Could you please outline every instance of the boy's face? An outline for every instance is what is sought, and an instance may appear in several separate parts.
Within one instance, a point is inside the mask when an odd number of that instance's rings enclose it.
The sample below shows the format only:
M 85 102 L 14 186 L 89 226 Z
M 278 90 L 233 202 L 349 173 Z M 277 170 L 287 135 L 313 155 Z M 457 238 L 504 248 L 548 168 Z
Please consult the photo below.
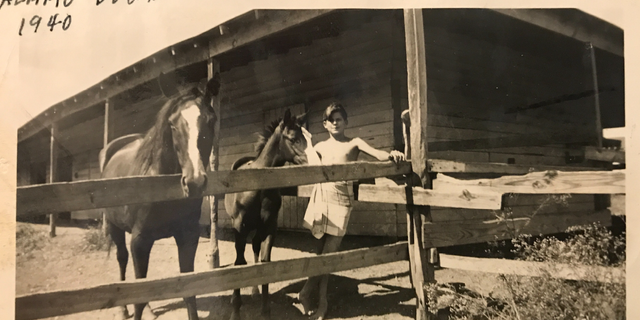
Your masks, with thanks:
M 323 121 L 323 124 L 326 130 L 331 134 L 343 134 L 346 124 L 347 124 L 340 112 L 335 111 L 337 112 L 330 113 L 332 114 L 328 117 L 328 119 Z

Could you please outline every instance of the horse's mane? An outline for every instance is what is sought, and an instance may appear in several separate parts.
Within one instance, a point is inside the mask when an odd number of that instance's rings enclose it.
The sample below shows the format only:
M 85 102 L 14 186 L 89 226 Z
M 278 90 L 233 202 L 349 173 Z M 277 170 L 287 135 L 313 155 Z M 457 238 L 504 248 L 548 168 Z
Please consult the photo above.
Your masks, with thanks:
M 155 124 L 149 129 L 145 135 L 137 154 L 136 159 L 141 168 L 142 172 L 146 172 L 153 163 L 161 163 L 164 150 L 172 150 L 173 144 L 169 122 L 169 117 L 182 105 L 186 102 L 197 98 L 194 94 L 188 93 L 171 99 L 166 102 L 161 109 L 156 118 Z M 174 154 L 175 161 L 178 161 Z
M 273 121 L 268 125 L 264 128 L 263 132 L 259 133 L 258 134 L 258 139 L 256 143 L 255 144 L 255 151 L 259 154 L 261 153 L 270 137 L 271 137 L 282 120 L 282 118 Z

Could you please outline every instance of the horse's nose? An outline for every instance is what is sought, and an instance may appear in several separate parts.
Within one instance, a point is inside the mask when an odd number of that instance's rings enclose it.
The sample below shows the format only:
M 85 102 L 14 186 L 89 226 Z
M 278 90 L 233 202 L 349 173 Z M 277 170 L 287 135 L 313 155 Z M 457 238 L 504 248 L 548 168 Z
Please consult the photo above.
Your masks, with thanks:
M 202 172 L 196 175 L 191 177 L 183 176 L 182 181 L 183 190 L 185 191 L 185 195 L 191 197 L 196 196 L 200 196 L 206 188 L 207 182 L 207 178 L 206 173 Z
M 294 158 L 294 163 L 298 165 L 303 165 L 308 163 L 308 159 L 306 153 L 305 155 L 304 153 L 299 155 Z
M 199 188 L 201 188 L 205 186 L 207 177 L 205 172 L 200 170 L 194 170 L 194 172 L 193 183 Z

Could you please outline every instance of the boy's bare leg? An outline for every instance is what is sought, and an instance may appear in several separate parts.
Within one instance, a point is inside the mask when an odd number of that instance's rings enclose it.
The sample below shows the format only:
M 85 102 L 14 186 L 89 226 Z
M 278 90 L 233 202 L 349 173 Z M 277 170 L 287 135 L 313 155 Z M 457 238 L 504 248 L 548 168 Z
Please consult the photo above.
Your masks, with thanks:
M 326 314 L 328 308 L 327 293 L 327 288 L 329 276 L 328 274 L 320 277 L 321 279 L 319 285 L 319 298 L 318 309 L 310 319 L 317 320 L 323 320 Z M 337 236 L 325 235 L 326 238 L 324 243 L 323 254 L 337 252 L 339 249 L 343 236 Z
M 298 299 L 302 306 L 303 310 L 303 314 L 309 315 L 311 311 L 311 303 L 310 298 L 313 291 L 318 289 L 319 284 L 323 276 L 315 276 L 313 277 L 309 277 L 305 283 L 304 287 L 302 289 L 299 293 Z M 324 247 L 325 242 L 328 235 L 325 234 L 318 242 L 318 247 L 316 248 L 316 252 L 318 255 L 323 253 Z
M 303 309 L 302 311 L 304 315 L 310 315 L 312 310 L 311 309 L 311 294 L 315 288 L 317 291 L 322 276 L 314 276 L 316 277 L 311 277 L 307 279 L 303 288 L 299 293 L 298 299 Z

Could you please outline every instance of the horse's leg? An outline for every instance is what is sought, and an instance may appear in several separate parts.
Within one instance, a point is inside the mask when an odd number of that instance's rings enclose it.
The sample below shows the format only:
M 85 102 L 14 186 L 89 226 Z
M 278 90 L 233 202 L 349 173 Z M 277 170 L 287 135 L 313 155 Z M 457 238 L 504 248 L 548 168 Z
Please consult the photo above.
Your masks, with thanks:
M 146 238 L 139 234 L 133 234 L 131 241 L 131 249 L 136 279 L 146 278 L 148 269 L 150 252 L 154 242 L 153 240 Z M 134 308 L 134 320 L 141 320 L 142 318 L 143 310 L 145 313 L 150 315 L 146 316 L 155 319 L 155 317 L 148 306 L 147 310 L 148 303 L 143 303 L 141 304 L 136 304 Z
M 324 320 L 328 308 L 327 293 L 327 288 L 328 284 L 329 274 L 321 276 L 320 284 L 318 308 L 317 310 L 311 318 L 311 320 Z M 322 254 L 337 252 L 343 238 L 344 237 L 338 236 L 325 235 L 326 239 L 325 238 L 324 248 Z
M 252 247 L 254 254 L 254 261 L 256 264 L 259 263 L 260 259 L 260 255 L 261 245 L 262 242 L 264 237 L 262 237 L 257 231 L 256 233 L 252 240 Z M 258 296 L 260 293 L 258 286 L 254 286 L 252 290 L 252 296 Z
M 260 257 L 261 262 L 270 262 L 271 252 L 272 248 L 275 238 L 275 227 L 270 234 L 266 236 L 262 242 L 260 253 Z M 269 286 L 268 283 L 262 285 L 262 310 L 261 312 L 263 317 L 268 319 L 270 316 Z
M 184 231 L 179 233 L 174 237 L 178 248 L 180 271 L 182 273 L 194 271 L 194 262 L 199 239 L 199 227 L 192 232 Z M 187 307 L 188 315 L 188 320 L 198 320 L 196 301 L 195 295 L 190 297 L 185 297 L 184 300 Z
M 241 233 L 234 229 L 235 238 L 235 242 L 236 258 L 234 265 L 246 265 L 247 263 L 244 254 L 246 245 L 246 241 L 247 233 Z M 239 311 L 242 304 L 240 290 L 240 288 L 234 290 L 231 300 L 232 305 L 233 309 L 231 316 L 231 320 L 240 320 L 240 315 Z
M 108 232 L 113 242 L 116 246 L 116 253 L 120 271 L 120 281 L 125 281 L 126 268 L 128 263 L 129 253 L 126 247 L 125 231 L 117 227 L 110 222 L 108 222 L 107 227 Z M 126 319 L 130 317 L 126 306 L 120 306 L 119 309 L 118 316 L 122 316 L 122 319 Z

